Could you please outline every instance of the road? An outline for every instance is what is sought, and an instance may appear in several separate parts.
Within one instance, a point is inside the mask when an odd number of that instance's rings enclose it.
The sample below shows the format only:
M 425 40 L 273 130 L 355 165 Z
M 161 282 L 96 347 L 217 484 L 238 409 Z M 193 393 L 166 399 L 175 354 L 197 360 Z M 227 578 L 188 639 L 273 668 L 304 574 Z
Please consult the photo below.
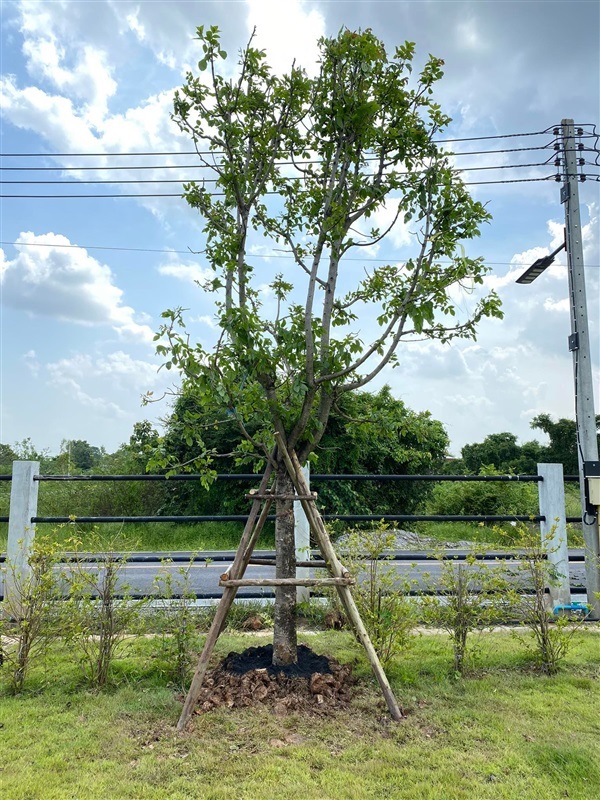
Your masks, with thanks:
M 156 581 L 161 575 L 170 574 L 173 594 L 178 594 L 183 586 L 180 571 L 188 568 L 191 554 L 179 553 L 136 553 L 133 562 L 120 567 L 119 578 L 120 590 L 135 595 L 151 595 L 157 593 Z M 440 563 L 421 552 L 395 553 L 394 559 L 381 564 L 383 569 L 393 571 L 398 587 L 410 582 L 413 592 L 434 585 L 440 573 Z M 187 590 L 200 598 L 219 598 L 223 590 L 219 586 L 219 578 L 233 559 L 234 552 L 202 553 L 202 560 L 189 566 Z M 570 555 L 570 586 L 579 588 L 585 586 L 585 573 L 582 550 L 571 550 Z M 273 597 L 272 588 L 243 587 L 238 590 L 238 597 Z M 246 573 L 247 578 L 263 578 L 274 577 L 274 567 L 250 565 Z M 84 568 L 92 572 L 99 568 L 94 562 L 86 562 Z M 273 556 L 273 552 L 256 551 L 255 556 L 262 558 Z M 489 561 L 489 566 L 494 569 L 502 569 L 502 562 Z M 60 566 L 60 571 L 68 571 L 69 565 L 65 563 Z M 311 568 L 310 577 L 318 576 L 319 572 Z M 463 557 L 467 551 L 455 551 Z M 177 561 L 167 562 L 170 555 Z M 3 588 L 0 580 L 0 595 Z M 584 593 L 580 591 L 573 594 Z

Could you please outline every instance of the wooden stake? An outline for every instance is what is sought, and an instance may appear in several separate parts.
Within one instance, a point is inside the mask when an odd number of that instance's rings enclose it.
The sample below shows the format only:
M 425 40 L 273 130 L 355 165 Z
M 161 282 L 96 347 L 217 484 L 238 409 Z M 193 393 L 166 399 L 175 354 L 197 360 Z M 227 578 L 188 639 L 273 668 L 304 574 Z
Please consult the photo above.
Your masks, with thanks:
M 224 625 L 229 611 L 237 592 L 237 586 L 232 586 L 225 588 L 209 631 L 192 680 L 177 726 L 177 731 L 183 731 L 191 716 L 199 695 L 208 665 L 216 643 Z M 243 577 L 251 554 L 269 513 L 272 501 L 266 500 L 259 517 L 259 511 L 262 503 L 261 499 L 255 499 L 253 503 L 242 535 L 238 549 L 229 573 L 235 580 Z M 268 462 L 259 489 L 259 494 L 263 494 L 268 484 L 273 467 Z
M 373 671 L 382 691 L 392 718 L 396 721 L 400 721 L 403 717 L 388 680 L 362 620 L 354 599 L 348 586 L 338 585 L 337 587 L 340 598 L 349 619 L 354 627 L 356 634 L 365 650 Z M 318 541 L 324 557 L 329 563 L 330 569 L 334 577 L 345 577 L 344 569 L 335 552 L 321 517 L 313 504 L 306 500 L 300 500 L 312 530 Z M 280 435 L 275 433 L 279 451 L 283 457 L 290 476 L 299 495 L 305 495 L 309 493 L 309 488 L 306 484 L 296 454 L 292 451 L 291 458 Z

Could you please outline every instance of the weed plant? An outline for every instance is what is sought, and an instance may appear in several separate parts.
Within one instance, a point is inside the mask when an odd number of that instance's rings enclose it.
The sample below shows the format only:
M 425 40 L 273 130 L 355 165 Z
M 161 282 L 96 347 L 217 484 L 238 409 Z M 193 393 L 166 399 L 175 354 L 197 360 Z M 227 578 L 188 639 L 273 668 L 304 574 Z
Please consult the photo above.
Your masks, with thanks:
M 65 579 L 69 598 L 64 603 L 68 622 L 65 626 L 64 635 L 69 645 L 79 652 L 84 673 L 91 686 L 101 689 L 108 684 L 111 666 L 118 649 L 128 635 L 133 634 L 140 628 L 142 609 L 149 604 L 149 598 L 134 599 L 132 587 L 123 581 L 123 572 L 129 555 L 116 552 L 115 542 L 96 535 L 96 538 L 88 538 L 87 545 L 91 544 L 98 561 L 91 565 L 81 547 L 82 541 L 73 537 L 68 543 L 75 555 Z
M 508 571 L 516 586 L 507 596 L 515 610 L 515 614 L 529 630 L 531 635 L 525 638 L 518 632 L 514 633 L 526 648 L 530 651 L 544 673 L 551 675 L 557 674 L 573 643 L 578 628 L 583 622 L 586 616 L 574 618 L 562 615 L 555 617 L 552 612 L 548 590 L 552 586 L 557 584 L 563 576 L 557 573 L 556 568 L 548 557 L 559 546 L 555 540 L 556 525 L 547 536 L 545 545 L 541 539 L 540 534 L 524 524 L 519 524 L 516 529 L 518 547 L 522 554 L 519 560 L 509 567 Z

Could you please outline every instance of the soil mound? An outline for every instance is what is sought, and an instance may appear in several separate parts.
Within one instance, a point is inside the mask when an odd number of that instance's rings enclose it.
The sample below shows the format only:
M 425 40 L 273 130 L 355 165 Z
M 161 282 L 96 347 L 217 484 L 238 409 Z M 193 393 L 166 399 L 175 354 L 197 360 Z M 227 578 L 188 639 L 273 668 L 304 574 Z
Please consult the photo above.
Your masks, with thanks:
M 346 706 L 350 703 L 354 682 L 350 665 L 341 665 L 333 659 L 317 654 L 303 644 L 298 647 L 298 664 L 282 667 L 273 667 L 272 662 L 273 649 L 271 644 L 260 647 L 251 647 L 241 653 L 230 652 L 206 677 L 199 697 L 196 713 L 200 714 L 218 707 L 239 708 L 259 705 L 270 708 L 278 715 L 299 711 L 321 715 L 330 714 L 334 709 Z

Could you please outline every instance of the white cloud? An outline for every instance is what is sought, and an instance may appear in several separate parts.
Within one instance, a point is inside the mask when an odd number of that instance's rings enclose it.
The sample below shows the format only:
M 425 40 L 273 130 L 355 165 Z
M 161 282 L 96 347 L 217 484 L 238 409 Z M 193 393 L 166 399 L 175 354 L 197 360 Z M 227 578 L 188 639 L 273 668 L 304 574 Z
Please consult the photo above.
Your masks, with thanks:
M 325 34 L 325 20 L 323 14 L 316 8 L 301 0 L 246 0 L 247 9 L 247 25 L 250 32 L 256 26 L 256 43 L 260 49 L 266 49 L 268 62 L 275 72 L 281 73 L 289 71 L 293 61 L 306 68 L 308 73 L 314 73 L 318 68 L 318 39 Z
M 40 363 L 37 358 L 35 350 L 31 349 L 25 353 L 23 357 L 26 365 L 29 370 L 34 377 L 36 377 L 39 375 L 40 367 Z
M 49 386 L 61 390 L 82 406 L 102 415 L 100 416 L 123 418 L 127 414 L 119 405 L 112 400 L 101 396 L 93 396 L 82 388 L 82 378 L 92 367 L 92 359 L 86 355 L 78 355 L 70 359 L 63 359 L 46 365 Z
M 48 386 L 59 390 L 79 403 L 104 417 L 110 417 L 114 415 L 119 418 L 131 416 L 132 394 L 137 400 L 150 389 L 165 388 L 165 377 L 158 372 L 158 363 L 135 358 L 121 349 L 104 355 L 93 356 L 88 353 L 77 353 L 45 365 L 45 374 Z
M 202 315 L 198 316 L 193 316 L 189 318 L 190 323 L 199 323 L 211 329 L 216 329 L 217 326 L 213 318 L 207 315 Z
M 386 243 L 390 243 L 397 248 L 413 244 L 416 241 L 408 226 L 404 221 L 402 212 L 394 223 L 394 218 L 397 212 L 397 207 L 396 202 L 399 202 L 399 198 L 390 197 L 388 203 L 378 207 L 367 221 L 369 231 L 374 228 L 379 229 L 382 234 L 392 225 L 392 227 L 385 239 Z M 375 248 L 365 248 L 366 251 L 371 251 Z M 367 224 L 363 227 L 367 228 Z M 379 249 L 377 245 L 374 247 Z
M 173 277 L 183 282 L 197 285 L 205 281 L 214 276 L 214 272 L 209 268 L 203 268 L 196 264 L 171 263 L 159 266 L 157 271 L 162 275 Z
M 149 326 L 136 322 L 134 308 L 123 304 L 123 292 L 114 282 L 114 277 L 109 267 L 102 264 L 88 254 L 84 248 L 70 247 L 70 241 L 64 236 L 52 233 L 37 236 L 31 232 L 22 232 L 16 242 L 17 256 L 11 260 L 6 259 L 4 251 L 0 249 L 0 273 L 3 290 L 3 299 L 6 304 L 38 316 L 43 316 L 87 326 L 109 326 L 124 338 L 147 342 L 152 341 L 153 332 Z

